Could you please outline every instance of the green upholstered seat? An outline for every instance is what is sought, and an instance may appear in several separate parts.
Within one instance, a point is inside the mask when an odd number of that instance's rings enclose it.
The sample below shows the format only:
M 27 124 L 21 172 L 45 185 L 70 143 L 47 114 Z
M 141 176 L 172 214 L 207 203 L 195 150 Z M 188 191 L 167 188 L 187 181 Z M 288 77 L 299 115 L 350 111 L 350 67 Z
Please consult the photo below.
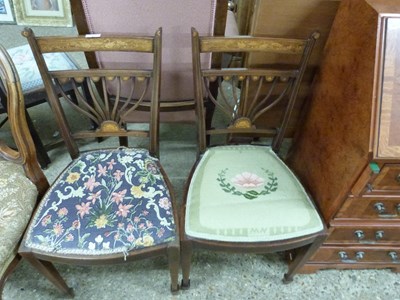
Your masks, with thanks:
M 295 176 L 273 151 L 270 147 L 245 145 L 223 146 L 211 148 L 207 150 L 198 165 L 190 183 L 187 200 L 185 228 L 188 235 L 193 237 L 212 240 L 242 242 L 264 242 L 288 239 L 315 233 L 323 230 L 323 224 L 307 194 Z

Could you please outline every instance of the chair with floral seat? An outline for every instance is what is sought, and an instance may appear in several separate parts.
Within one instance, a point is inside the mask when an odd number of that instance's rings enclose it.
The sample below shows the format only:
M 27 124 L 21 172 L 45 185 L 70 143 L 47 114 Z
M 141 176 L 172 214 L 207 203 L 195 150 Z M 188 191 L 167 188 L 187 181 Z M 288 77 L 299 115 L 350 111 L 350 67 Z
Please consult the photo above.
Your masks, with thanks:
M 183 276 L 181 289 L 189 288 L 190 282 L 190 271 L 192 251 L 196 248 L 206 248 L 223 251 L 234 252 L 265 253 L 296 249 L 296 255 L 284 277 L 285 282 L 291 281 L 293 276 L 324 240 L 326 236 L 326 230 L 317 209 L 299 181 L 278 155 L 301 81 L 318 34 L 314 33 L 307 40 L 260 37 L 216 37 L 200 36 L 196 30 L 192 28 L 193 66 L 197 116 L 199 156 L 187 182 L 181 217 L 181 253 Z M 225 53 L 248 53 L 252 51 L 274 53 L 291 57 L 288 64 L 280 65 L 270 65 L 267 61 L 262 65 L 250 68 L 243 67 L 227 68 L 201 68 L 201 54 L 210 52 Z M 257 124 L 257 118 L 267 118 L 269 109 L 281 101 L 286 101 L 287 107 L 279 128 L 265 128 Z M 212 129 L 206 130 L 203 117 L 204 111 L 203 101 L 207 98 L 213 101 L 218 112 Z M 217 82 L 220 87 L 218 97 L 214 98 L 209 89 L 209 82 Z M 212 137 L 209 147 L 205 141 L 208 135 Z M 269 89 L 261 89 L 264 83 Z
M 45 192 L 49 186 L 47 180 L 40 167 L 36 155 L 36 151 L 25 116 L 24 96 L 18 74 L 10 56 L 4 47 L 0 46 L 0 83 L 4 88 L 7 101 L 7 110 L 10 126 L 12 141 L 7 139 L 4 135 L 4 140 L 0 139 L 0 300 L 4 285 L 8 277 L 13 271 L 21 260 L 21 256 L 17 252 L 18 246 L 35 207 L 39 199 Z
M 72 295 L 72 291 L 53 266 L 52 262 L 82 265 L 116 263 L 132 260 L 163 255 L 168 258 L 172 292 L 178 291 L 179 245 L 177 218 L 171 185 L 158 159 L 160 65 L 161 61 L 161 29 L 151 36 L 56 37 L 35 37 L 31 29 L 25 29 L 22 34 L 27 38 L 35 57 L 62 137 L 73 160 L 58 177 L 43 197 L 29 225 L 18 252 L 66 294 Z M 150 69 L 124 67 L 49 71 L 43 58 L 43 54 L 61 51 L 65 52 L 76 51 L 88 52 L 107 51 L 134 53 L 150 56 L 153 62 Z M 128 128 L 123 121 L 123 115 L 135 109 L 142 109 L 144 97 L 150 98 L 150 121 L 139 128 Z M 113 147 L 109 145 L 120 136 L 132 139 L 145 146 L 137 148 Z M 98 149 L 78 150 L 84 145 L 84 139 L 93 139 L 107 136 Z M 70 96 L 63 92 L 62 87 L 68 81 L 74 88 L 76 103 Z M 108 98 L 106 82 L 114 82 L 117 90 L 113 99 Z M 130 91 L 127 98 L 120 97 L 123 87 Z M 87 93 L 83 92 L 79 85 L 82 81 L 86 83 Z M 74 111 L 65 112 L 70 105 Z M 91 123 L 97 124 L 95 129 Z M 59 91 L 63 97 L 58 97 Z

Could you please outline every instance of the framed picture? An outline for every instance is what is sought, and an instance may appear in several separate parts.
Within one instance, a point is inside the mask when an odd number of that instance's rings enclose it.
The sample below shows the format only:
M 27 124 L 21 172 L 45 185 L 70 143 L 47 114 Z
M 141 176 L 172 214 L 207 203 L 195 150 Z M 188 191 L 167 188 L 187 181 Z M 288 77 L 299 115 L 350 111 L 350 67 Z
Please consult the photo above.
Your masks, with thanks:
M 14 0 L 14 7 L 15 11 L 16 21 L 18 25 L 41 26 L 58 26 L 71 27 L 73 24 L 70 5 L 70 0 Z
M 15 23 L 12 7 L 11 0 L 0 0 L 0 23 Z

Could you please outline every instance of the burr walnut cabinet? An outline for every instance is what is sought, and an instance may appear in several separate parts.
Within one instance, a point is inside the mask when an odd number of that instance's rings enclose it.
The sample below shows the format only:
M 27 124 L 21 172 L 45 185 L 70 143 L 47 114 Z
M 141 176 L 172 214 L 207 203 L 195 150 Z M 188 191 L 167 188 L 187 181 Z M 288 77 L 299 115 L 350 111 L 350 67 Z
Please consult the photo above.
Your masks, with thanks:
M 297 136 L 288 159 L 291 166 L 313 196 L 329 227 L 329 236 L 317 252 L 303 267 L 302 272 L 312 272 L 319 269 L 336 268 L 340 269 L 389 268 L 396 272 L 400 271 L 400 0 L 342 0 L 327 41 L 321 66 L 315 81 L 313 91 L 302 127 Z

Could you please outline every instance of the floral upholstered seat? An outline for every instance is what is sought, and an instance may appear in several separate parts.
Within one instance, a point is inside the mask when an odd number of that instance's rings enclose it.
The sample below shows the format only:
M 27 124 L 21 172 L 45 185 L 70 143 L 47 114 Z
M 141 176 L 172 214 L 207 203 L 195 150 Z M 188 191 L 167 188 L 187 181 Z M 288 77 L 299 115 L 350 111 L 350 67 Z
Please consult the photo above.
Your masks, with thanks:
M 173 216 L 169 192 L 158 165 L 158 160 L 150 156 L 147 150 L 127 148 L 119 148 L 114 150 L 100 150 L 83 153 L 64 171 L 46 194 L 36 214 L 26 240 L 26 246 L 40 251 L 82 255 L 94 255 L 118 253 L 126 253 L 131 250 L 152 246 L 168 242 L 175 239 L 175 224 Z
M 7 50 L 13 61 L 16 69 L 18 73 L 21 83 L 22 90 L 24 94 L 28 94 L 32 91 L 40 89 L 44 90 L 43 82 L 38 68 L 32 52 L 30 47 L 27 43 L 26 45 L 24 45 L 8 49 Z M 50 70 L 77 69 L 78 68 L 74 62 L 70 58 L 67 54 L 63 53 L 49 53 L 44 56 Z
M 0 159 L 0 277 L 2 277 L 10 263 L 15 257 L 17 253 L 17 246 L 29 221 L 36 202 L 38 192 L 35 185 L 27 178 L 21 165 Z
M 305 191 L 291 171 L 278 157 L 270 147 L 260 146 L 241 145 L 237 146 L 221 146 L 208 149 L 202 158 L 192 178 L 187 199 L 185 228 L 188 235 L 198 238 L 223 241 L 250 242 L 273 241 L 292 238 L 317 232 L 323 230 L 323 224 L 311 201 Z

